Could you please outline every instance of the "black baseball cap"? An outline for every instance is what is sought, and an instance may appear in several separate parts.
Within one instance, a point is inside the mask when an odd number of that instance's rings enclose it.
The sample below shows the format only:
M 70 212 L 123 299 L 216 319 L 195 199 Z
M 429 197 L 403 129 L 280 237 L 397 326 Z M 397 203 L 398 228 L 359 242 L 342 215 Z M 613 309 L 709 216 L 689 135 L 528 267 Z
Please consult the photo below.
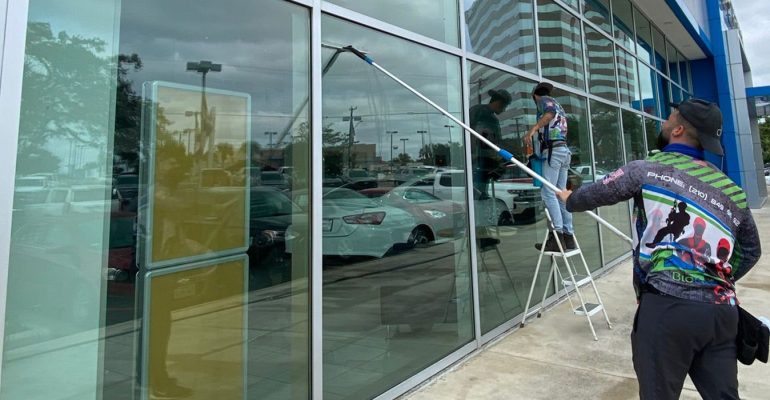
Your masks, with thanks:
M 680 103 L 671 103 L 670 106 L 678 110 L 680 115 L 696 129 L 698 138 L 701 145 L 705 150 L 720 156 L 724 154 L 721 143 L 722 127 L 722 114 L 717 105 L 705 100 L 696 98 L 692 98 Z

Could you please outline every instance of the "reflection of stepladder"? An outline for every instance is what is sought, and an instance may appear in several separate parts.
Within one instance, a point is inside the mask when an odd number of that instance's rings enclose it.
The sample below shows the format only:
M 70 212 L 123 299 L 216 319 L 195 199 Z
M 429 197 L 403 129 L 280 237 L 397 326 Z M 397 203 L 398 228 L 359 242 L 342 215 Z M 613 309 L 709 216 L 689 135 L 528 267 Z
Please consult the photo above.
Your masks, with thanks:
M 612 326 L 605 308 L 600 297 L 598 290 L 576 238 L 575 237 L 576 249 L 565 251 L 563 244 L 553 230 L 550 214 L 546 208 L 547 223 L 548 227 L 541 249 L 520 327 L 525 325 L 526 319 L 529 314 L 529 308 L 541 265 L 544 255 L 551 257 L 551 267 L 541 303 L 537 311 L 537 317 L 541 316 L 552 278 L 556 280 L 555 286 L 560 282 L 562 287 L 565 291 L 571 308 L 575 314 L 585 316 L 595 340 L 599 340 L 590 317 L 602 311 L 608 326 L 612 330 Z M 595 304 L 587 302 L 580 289 L 588 284 L 592 285 L 596 300 Z M 553 234 L 560 250 L 559 252 L 553 252 L 545 251 L 545 246 L 549 233 Z M 575 256 L 579 256 L 585 269 L 585 274 L 578 274 L 577 268 L 573 266 L 569 259 Z M 568 276 L 563 274 L 559 265 L 558 259 L 563 260 Z M 573 304 L 572 291 L 577 295 L 580 305 Z
M 499 216 L 497 207 L 498 203 L 494 186 L 494 180 L 491 181 L 491 214 L 487 215 L 483 217 L 483 225 L 476 227 L 477 258 L 479 271 L 478 276 L 484 275 L 487 283 L 486 287 L 490 290 L 498 305 L 502 314 L 505 315 L 506 311 L 499 293 L 493 284 L 494 282 L 490 274 L 490 267 L 487 258 L 490 257 L 489 252 L 494 252 L 492 262 L 497 262 L 504 273 L 511 286 L 512 292 L 516 301 L 520 307 L 521 303 L 516 287 L 515 282 L 498 247 L 501 243 L 500 236 Z M 450 302 L 457 302 L 454 284 L 451 289 Z M 460 258 L 464 257 L 464 246 L 457 255 Z M 508 311 L 512 313 L 516 308 L 512 308 Z M 491 221 L 492 226 L 488 225 Z

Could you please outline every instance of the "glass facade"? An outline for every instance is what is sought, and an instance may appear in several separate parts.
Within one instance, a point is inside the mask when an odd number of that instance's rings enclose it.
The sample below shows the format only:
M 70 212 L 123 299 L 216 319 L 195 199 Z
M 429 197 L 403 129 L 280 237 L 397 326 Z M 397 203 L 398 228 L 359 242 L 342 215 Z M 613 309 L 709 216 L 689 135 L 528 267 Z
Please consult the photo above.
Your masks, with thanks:
M 503 2 L 498 2 L 486 0 L 464 0 L 464 4 L 466 40 L 466 50 L 487 58 L 533 73 L 537 73 L 537 59 L 534 20 L 534 10 L 532 1 L 518 0 Z
M 543 77 L 583 90 L 585 88 L 584 69 L 583 40 L 581 32 L 581 20 L 555 3 L 547 0 L 538 0 L 538 25 L 540 45 L 540 58 Z
M 689 62 L 629 0 L 537 1 L 448 0 L 391 2 L 331 0 L 315 11 L 307 1 L 266 0 L 258 2 L 224 0 L 215 6 L 181 1 L 29 1 L 9 266 L 0 398 L 33 400 L 190 398 L 303 399 L 320 396 L 327 399 L 393 398 L 500 334 L 521 319 L 546 226 L 539 188 L 520 169 L 501 162 L 453 121 L 338 45 L 352 45 L 369 53 L 379 64 L 472 127 L 491 122 L 502 147 L 526 161 L 523 137 L 537 120 L 531 91 L 538 81 L 549 81 L 568 118 L 569 178 L 574 186 L 595 182 L 628 161 L 644 158 L 654 145 L 669 102 L 691 97 Z M 595 271 L 630 253 L 624 242 L 583 213 L 577 213 L 573 223 L 588 266 Z M 600 210 L 602 216 L 626 233 L 631 233 L 627 203 Z M 507 108 L 478 117 L 503 90 L 512 96 Z M 542 267 L 532 297 L 540 301 L 549 276 Z

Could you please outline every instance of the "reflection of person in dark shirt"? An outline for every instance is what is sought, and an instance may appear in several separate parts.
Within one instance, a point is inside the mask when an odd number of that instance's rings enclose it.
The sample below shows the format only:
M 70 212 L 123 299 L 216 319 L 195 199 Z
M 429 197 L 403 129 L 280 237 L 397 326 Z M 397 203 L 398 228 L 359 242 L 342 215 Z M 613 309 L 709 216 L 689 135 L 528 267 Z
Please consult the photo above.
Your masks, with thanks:
M 652 242 L 646 243 L 647 248 L 654 248 L 658 242 L 659 243 L 668 235 L 672 235 L 672 241 L 674 241 L 683 234 L 685 227 L 689 225 L 690 217 L 686 211 L 687 205 L 685 202 L 679 202 L 676 206 L 672 207 L 671 212 L 666 220 L 667 226 L 659 230 Z
M 711 246 L 702 238 L 706 228 L 706 223 L 702 218 L 698 217 L 694 220 L 693 227 L 694 231 L 693 236 L 686 238 L 680 239 L 677 243 L 686 247 L 691 250 L 688 252 L 684 252 L 679 255 L 682 260 L 691 264 L 691 265 L 702 266 L 707 262 L 711 256 Z
M 478 104 L 470 108 L 469 113 L 470 127 L 493 143 L 499 144 L 502 139 L 500 123 L 497 115 L 501 114 L 512 101 L 510 93 L 503 89 L 498 90 L 491 90 L 487 92 L 490 97 L 489 104 Z M 472 141 L 473 163 L 473 182 L 474 188 L 480 191 L 482 198 L 488 198 L 487 186 L 494 176 L 494 171 L 499 165 L 497 153 L 475 137 Z
M 188 238 L 180 222 L 186 212 L 183 207 L 186 203 L 179 186 L 189 169 L 189 159 L 183 148 L 171 145 L 159 147 L 156 153 L 156 181 L 154 189 L 154 224 L 152 234 L 161 236 L 157 246 L 154 250 L 161 259 L 169 259 L 181 253 L 186 254 L 196 251 L 201 252 L 202 244 Z M 161 307 L 158 315 L 152 316 L 151 335 L 153 339 L 152 355 L 149 359 L 150 379 L 150 398 L 184 398 L 192 396 L 192 390 L 177 383 L 177 379 L 169 375 L 167 364 L 173 325 L 171 311 L 176 305 Z M 176 287 L 174 281 L 160 280 L 154 288 L 159 298 L 170 297 Z

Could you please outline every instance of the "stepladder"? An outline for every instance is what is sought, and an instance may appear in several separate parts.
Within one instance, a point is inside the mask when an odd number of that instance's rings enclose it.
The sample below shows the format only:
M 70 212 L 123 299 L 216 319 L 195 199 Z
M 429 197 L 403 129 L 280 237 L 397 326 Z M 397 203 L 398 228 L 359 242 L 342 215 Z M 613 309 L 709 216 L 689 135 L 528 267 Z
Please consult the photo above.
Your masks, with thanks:
M 566 249 L 565 245 L 554 230 L 551 217 L 547 209 L 545 209 L 548 227 L 539 255 L 520 326 L 524 328 L 528 316 L 535 315 L 539 318 L 543 313 L 546 299 L 549 292 L 551 281 L 553 281 L 557 295 L 563 290 L 574 314 L 585 317 L 594 339 L 599 340 L 591 318 L 601 312 L 605 318 L 608 328 L 612 330 L 612 325 L 591 272 L 575 235 L 575 249 Z M 534 311 L 529 310 L 541 267 L 545 259 L 550 259 L 551 264 L 542 299 L 538 307 Z M 559 251 L 546 251 L 545 243 L 551 233 L 555 238 Z M 578 269 L 575 259 L 579 259 L 583 267 L 582 271 Z M 586 295 L 586 290 L 589 286 L 592 290 Z

